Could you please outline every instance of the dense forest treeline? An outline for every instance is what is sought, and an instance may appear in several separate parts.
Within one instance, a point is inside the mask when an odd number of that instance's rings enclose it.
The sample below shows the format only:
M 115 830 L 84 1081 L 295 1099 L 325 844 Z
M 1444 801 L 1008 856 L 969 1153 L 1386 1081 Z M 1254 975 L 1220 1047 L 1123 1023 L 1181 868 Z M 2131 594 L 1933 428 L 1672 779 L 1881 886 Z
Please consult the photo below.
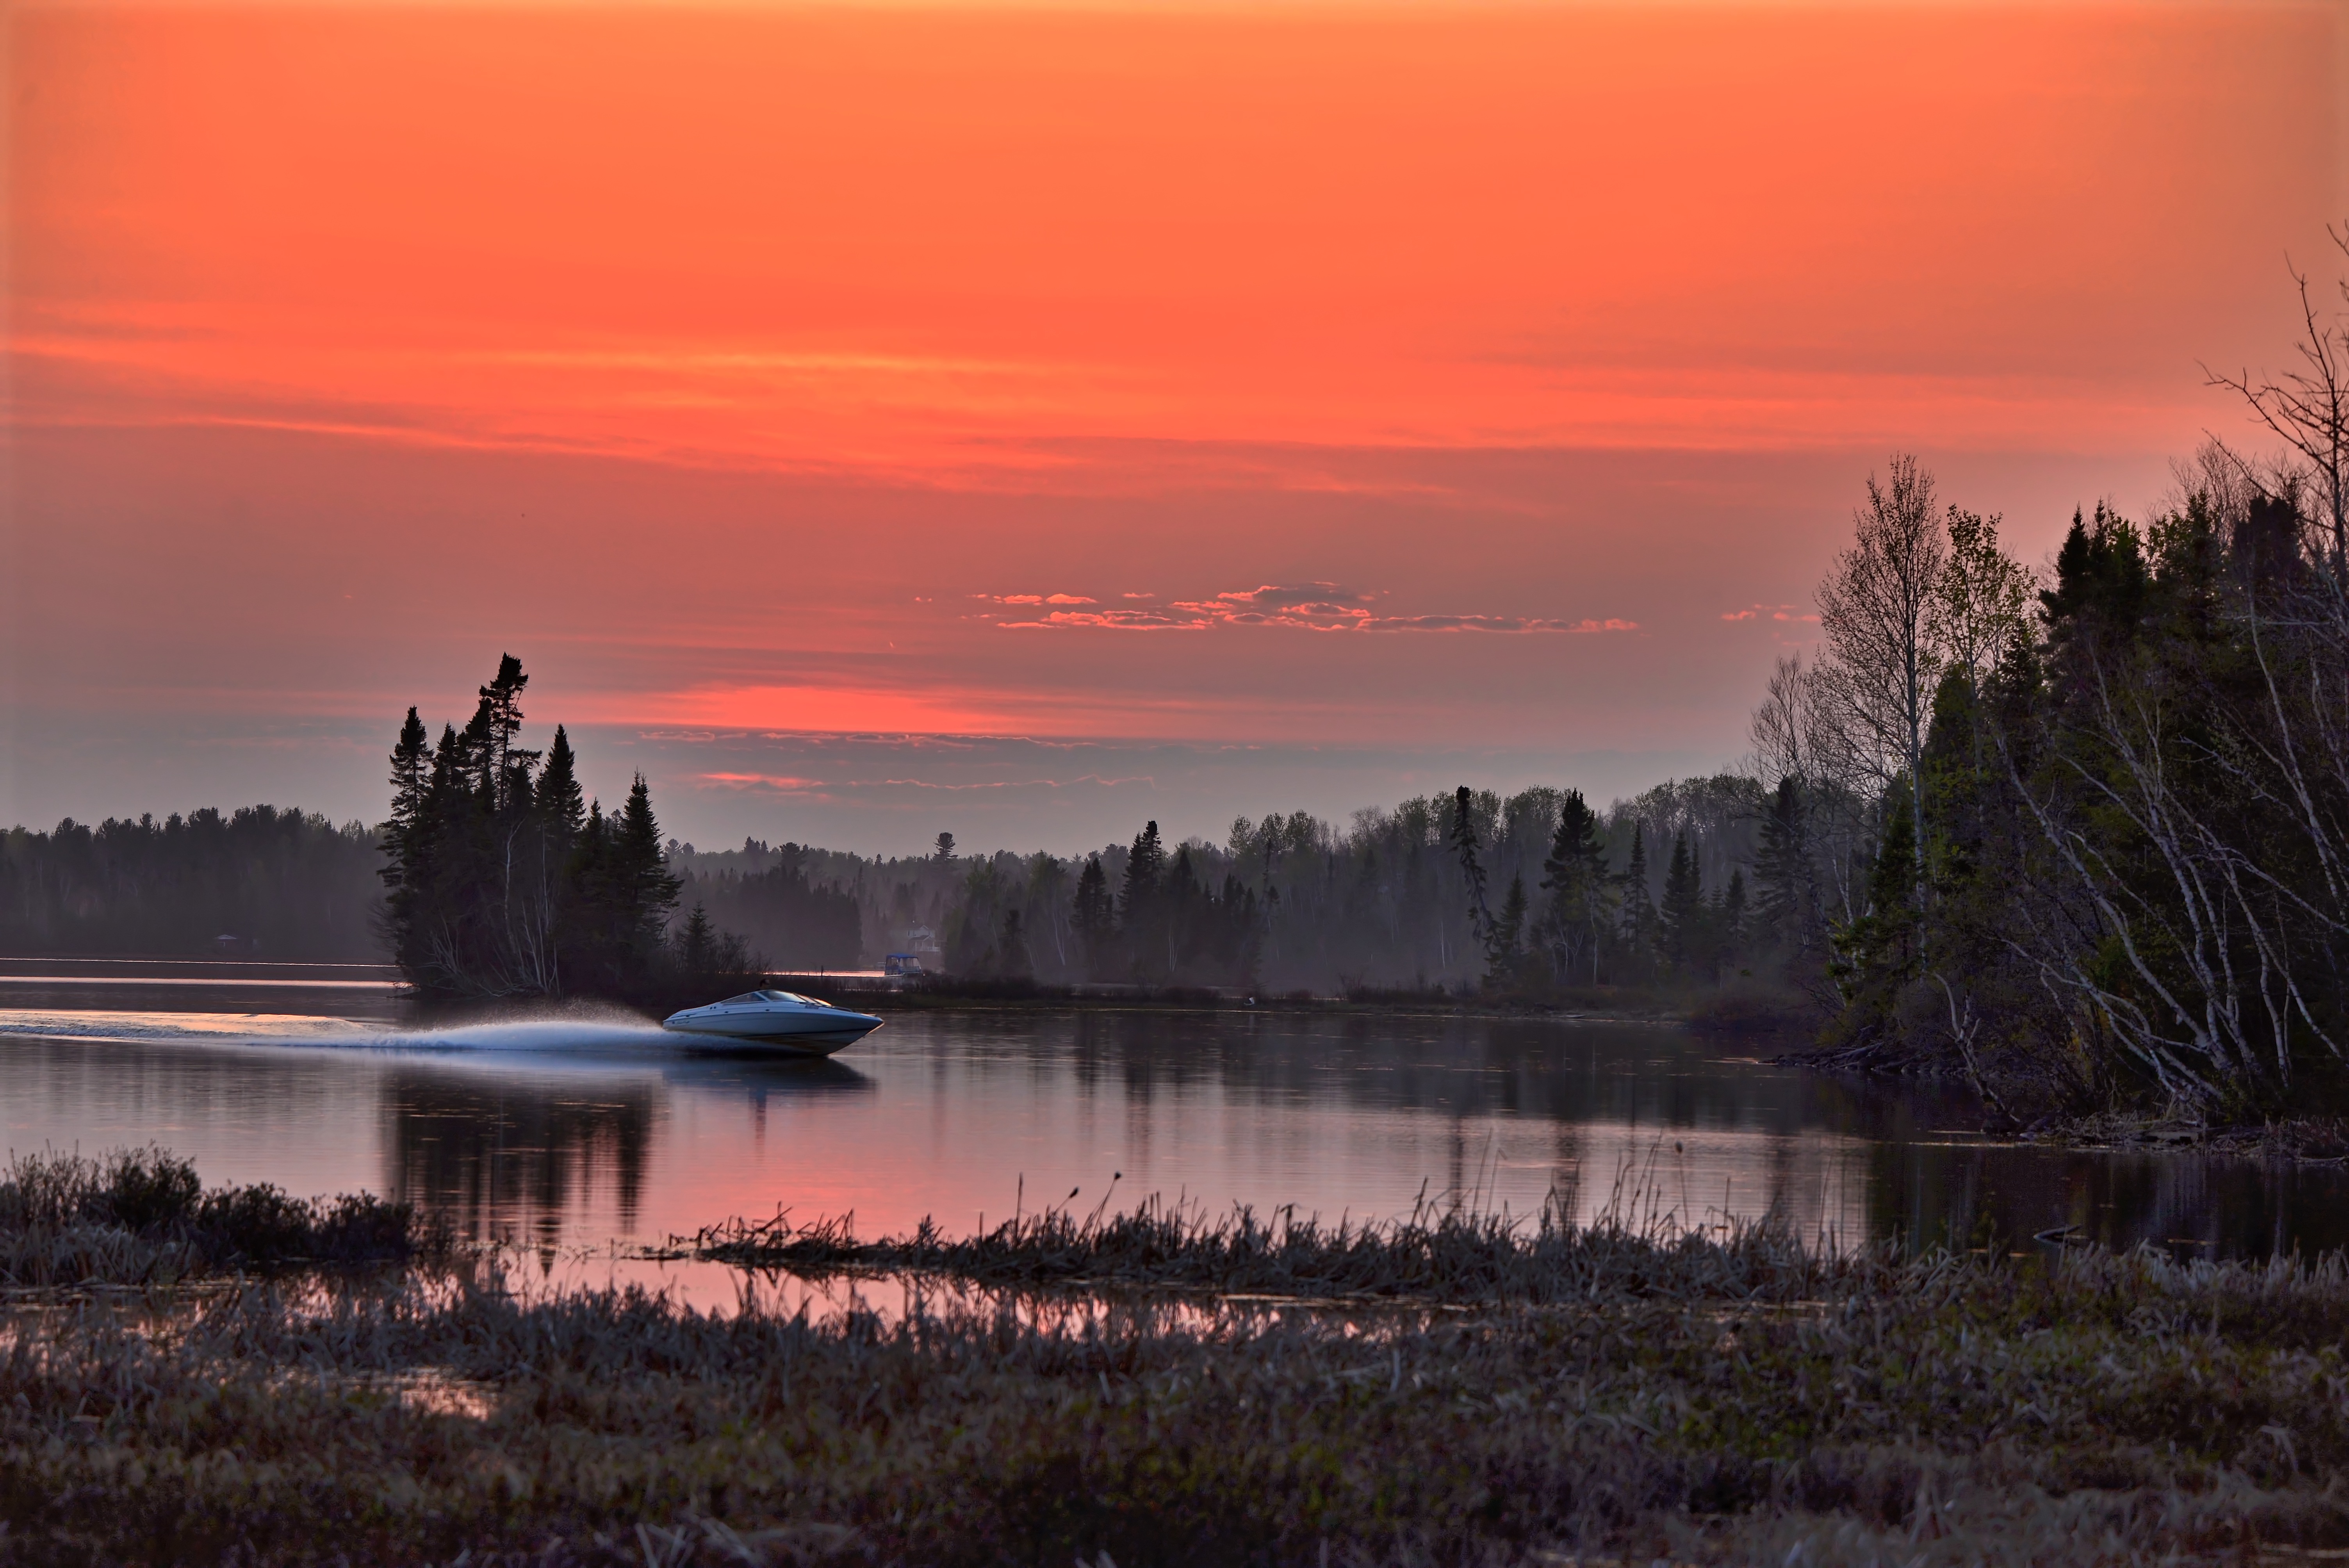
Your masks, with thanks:
M 164 819 L 109 820 L 94 827 L 68 819 L 47 833 L 15 828 L 0 833 L 0 953 L 18 954 L 229 954 L 299 961 L 381 961 L 373 924 L 380 897 L 378 834 L 357 822 L 337 826 L 324 817 L 263 805 L 234 810 L 202 810 Z
M 881 859 L 758 840 L 722 852 L 671 842 L 669 861 L 716 915 L 726 890 L 784 872 L 798 909 L 812 893 L 830 894 L 831 952 L 847 952 L 851 929 L 866 963 L 900 950 L 961 975 L 1031 975 L 1040 981 L 1254 985 L 1275 991 L 1478 986 L 1491 966 L 1456 846 L 1457 796 L 1430 796 L 1356 812 L 1342 825 L 1304 811 L 1237 820 L 1223 841 L 1167 842 L 1151 823 L 1130 843 L 1113 843 L 1088 855 L 960 854 L 948 833 L 930 856 Z M 1759 853 L 1767 794 L 1754 779 L 1727 774 L 1664 784 L 1591 816 L 1601 884 L 1578 946 L 1551 942 L 1544 867 L 1572 791 L 1540 786 L 1508 796 L 1472 791 L 1466 810 L 1499 921 L 1513 883 L 1522 883 L 1527 905 L 1513 946 L 1521 980 L 1553 973 L 1558 984 L 1640 985 L 1720 970 L 1762 935 L 1750 918 L 1715 918 Z M 1641 926 L 1618 939 L 1609 923 L 1631 880 L 1647 891 Z M 787 951 L 751 913 L 730 901 L 728 924 L 769 955 Z M 1684 965 L 1654 941 L 1672 886 L 1682 886 L 1675 929 L 1689 944 Z M 1685 846 L 1682 883 L 1672 883 L 1673 846 Z
M 233 933 L 239 954 L 380 961 L 404 950 L 413 965 L 487 977 L 487 993 L 554 989 L 568 949 L 579 963 L 655 969 L 674 960 L 694 910 L 703 911 L 713 944 L 733 934 L 757 965 L 799 972 L 875 965 L 885 953 L 915 950 L 933 967 L 968 975 L 1029 974 L 1042 981 L 1128 980 L 1317 989 L 1475 985 L 1487 969 L 1454 841 L 1457 799 L 1433 796 L 1359 812 L 1342 826 L 1301 811 L 1237 821 L 1226 842 L 1164 843 L 1152 831 L 1087 856 L 957 853 L 951 841 L 927 857 L 884 858 L 754 841 L 720 853 L 658 839 L 647 792 L 611 813 L 576 800 L 575 758 L 559 729 L 543 758 L 508 745 L 509 767 L 533 769 L 526 803 L 519 784 L 500 802 L 464 731 L 450 728 L 429 745 L 420 719 L 399 741 L 399 815 L 373 830 L 262 808 L 191 814 L 188 830 L 125 821 L 5 835 L 0 845 L 0 944 L 11 953 L 203 953 Z M 1725 775 L 1663 785 L 1598 815 L 1595 830 L 1609 877 L 1638 869 L 1658 910 L 1670 902 L 1671 846 L 1681 841 L 1711 904 L 1755 857 L 1762 791 L 1751 779 Z M 1502 913 L 1513 881 L 1532 890 L 1518 947 L 1544 954 L 1542 867 L 1567 791 L 1538 787 L 1510 796 L 1474 793 L 1467 810 Z M 1668 967 L 1635 944 L 1561 951 L 1556 961 L 1603 984 L 1653 979 Z M 597 873 L 607 885 L 647 887 L 640 914 L 587 913 L 579 854 L 595 822 Z M 1095 863 L 1108 898 L 1087 923 L 1078 896 Z M 379 874 L 389 844 L 398 879 L 388 905 Z M 233 849 L 204 849 L 224 830 Z

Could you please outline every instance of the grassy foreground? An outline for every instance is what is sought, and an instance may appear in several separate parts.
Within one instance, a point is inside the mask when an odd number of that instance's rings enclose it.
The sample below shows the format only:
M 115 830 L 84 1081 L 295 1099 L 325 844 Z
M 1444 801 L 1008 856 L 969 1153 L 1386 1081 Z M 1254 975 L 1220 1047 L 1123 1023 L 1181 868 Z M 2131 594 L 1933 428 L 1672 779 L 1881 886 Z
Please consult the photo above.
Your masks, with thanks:
M 0 1331 L 0 1563 L 1589 1563 L 1924 1564 L 2303 1562 L 2349 1537 L 2349 1276 L 2337 1262 L 2221 1267 L 2075 1249 L 2044 1263 L 1996 1256 L 1821 1256 L 1766 1230 L 1707 1240 L 1434 1218 L 1346 1233 L 1190 1223 L 1185 1264 L 1255 1253 L 1305 1295 L 1318 1274 L 1354 1305 L 1275 1308 L 1151 1290 L 1014 1293 L 885 1320 L 698 1315 L 639 1294 L 576 1293 L 532 1301 L 464 1260 L 104 1293 L 17 1292 Z M 999 1233 L 997 1268 L 1026 1240 L 1066 1279 L 1072 1245 L 1138 1248 L 1137 1233 L 1060 1220 Z M 1081 1278 L 1139 1277 L 1131 1258 L 1085 1261 Z M 1389 1305 L 1362 1305 L 1363 1279 L 1384 1282 Z M 1411 1269 L 1475 1274 L 1462 1289 Z

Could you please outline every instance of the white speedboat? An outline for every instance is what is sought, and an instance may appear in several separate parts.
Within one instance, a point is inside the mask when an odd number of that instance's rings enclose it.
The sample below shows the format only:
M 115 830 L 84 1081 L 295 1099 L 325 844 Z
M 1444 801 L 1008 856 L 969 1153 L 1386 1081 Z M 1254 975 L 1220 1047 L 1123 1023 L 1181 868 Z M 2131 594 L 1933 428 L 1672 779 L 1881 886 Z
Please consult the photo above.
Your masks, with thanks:
M 840 1008 L 821 1000 L 781 990 L 761 990 L 742 994 L 705 1006 L 679 1011 L 663 1020 L 666 1029 L 776 1049 L 792 1055 L 830 1056 L 881 1026 L 882 1018 Z

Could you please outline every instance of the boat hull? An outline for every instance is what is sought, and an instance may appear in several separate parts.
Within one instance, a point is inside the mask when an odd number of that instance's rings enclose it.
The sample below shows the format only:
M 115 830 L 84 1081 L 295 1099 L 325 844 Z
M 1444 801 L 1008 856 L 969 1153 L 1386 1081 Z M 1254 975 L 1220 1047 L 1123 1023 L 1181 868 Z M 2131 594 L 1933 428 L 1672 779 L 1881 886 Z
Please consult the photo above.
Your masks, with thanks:
M 878 1018 L 852 1014 L 827 1018 L 758 1016 L 708 1019 L 675 1018 L 664 1022 L 664 1028 L 728 1049 L 800 1057 L 828 1057 L 861 1039 L 882 1023 Z

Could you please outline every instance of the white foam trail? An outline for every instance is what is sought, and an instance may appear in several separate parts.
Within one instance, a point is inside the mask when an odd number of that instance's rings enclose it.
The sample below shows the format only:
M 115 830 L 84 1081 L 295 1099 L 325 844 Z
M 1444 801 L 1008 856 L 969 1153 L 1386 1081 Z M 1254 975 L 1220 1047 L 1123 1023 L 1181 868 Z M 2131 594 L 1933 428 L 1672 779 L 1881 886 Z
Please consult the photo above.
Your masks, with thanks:
M 606 1012 L 479 1022 L 440 1028 L 403 1029 L 312 1015 L 0 1009 L 0 1038 L 11 1036 L 133 1043 L 248 1044 L 295 1047 L 444 1052 L 636 1052 L 678 1047 L 678 1037 L 631 1015 Z
M 647 1021 L 543 1018 L 489 1022 L 417 1031 L 372 1031 L 367 1043 L 393 1048 L 528 1052 L 596 1050 L 637 1050 L 678 1045 L 679 1037 Z
M 181 1012 L 82 1011 L 51 1009 L 0 1009 L 0 1036 L 35 1036 L 97 1040 L 148 1041 L 182 1039 L 215 1043 L 240 1041 L 347 1044 L 368 1033 L 367 1026 L 347 1020 L 309 1015 L 184 1013 Z

